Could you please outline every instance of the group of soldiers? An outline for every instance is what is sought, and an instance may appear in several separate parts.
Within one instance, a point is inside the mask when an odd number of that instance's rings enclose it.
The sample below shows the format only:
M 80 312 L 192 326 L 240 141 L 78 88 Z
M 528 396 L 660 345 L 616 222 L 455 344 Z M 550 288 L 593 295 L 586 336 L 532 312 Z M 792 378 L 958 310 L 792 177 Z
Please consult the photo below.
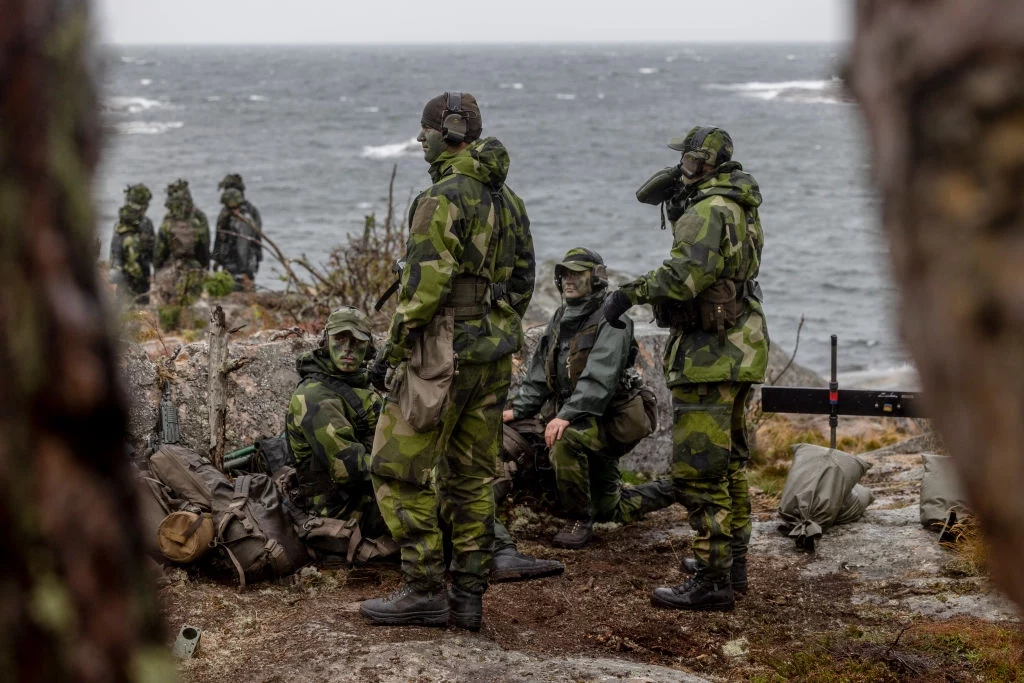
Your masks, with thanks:
M 558 548 L 583 548 L 592 538 L 595 521 L 627 522 L 677 501 L 685 507 L 694 532 L 693 554 L 679 567 L 691 577 L 681 585 L 656 588 L 650 598 L 656 606 L 692 610 L 731 610 L 747 588 L 747 548 L 752 527 L 745 467 L 748 457 L 744 405 L 752 385 L 765 379 L 769 340 L 757 282 L 763 235 L 757 211 L 762 199 L 756 182 L 732 157 L 733 139 L 719 127 L 696 127 L 668 144 L 682 159 L 663 176 L 671 179 L 662 207 L 672 222 L 674 240 L 666 260 L 648 274 L 611 291 L 603 258 L 593 248 L 572 248 L 555 268 L 555 282 L 564 299 L 531 358 L 525 379 L 509 403 L 513 354 L 524 344 L 522 320 L 534 292 L 535 261 L 529 220 L 522 200 L 505 184 L 510 155 L 497 138 L 483 138 L 480 108 L 469 93 L 447 92 L 426 102 L 419 137 L 433 185 L 418 196 L 410 209 L 410 231 L 396 309 L 382 348 L 374 347 L 369 317 L 349 306 L 331 314 L 318 348 L 299 359 L 300 382 L 288 407 L 287 430 L 307 508 L 323 515 L 358 518 L 364 536 L 388 536 L 399 547 L 403 584 L 395 593 L 363 602 L 359 612 L 375 624 L 454 625 L 476 631 L 482 624 L 482 597 L 490 581 L 561 574 L 562 564 L 521 555 L 495 514 L 494 482 L 498 474 L 503 431 L 531 421 L 538 425 L 554 476 L 559 510 L 568 523 L 551 539 Z M 633 370 L 637 349 L 628 308 L 651 303 L 659 324 L 671 330 L 664 357 L 665 380 L 672 393 L 672 466 L 669 478 L 634 487 L 622 485 L 618 459 L 655 428 Z
M 184 304 L 197 296 L 211 267 L 210 228 L 206 214 L 194 204 L 187 180 L 179 179 L 167 186 L 166 213 L 158 231 L 146 214 L 153 194 L 145 184 L 131 184 L 125 189 L 124 205 L 120 208 L 110 247 L 109 281 L 116 286 L 118 293 L 136 303 L 149 304 L 151 287 L 158 304 Z M 218 185 L 222 207 L 217 220 L 212 262 L 213 270 L 223 269 L 234 278 L 236 290 L 250 287 L 262 259 L 262 222 L 258 209 L 244 197 L 245 185 L 241 175 L 228 173 Z

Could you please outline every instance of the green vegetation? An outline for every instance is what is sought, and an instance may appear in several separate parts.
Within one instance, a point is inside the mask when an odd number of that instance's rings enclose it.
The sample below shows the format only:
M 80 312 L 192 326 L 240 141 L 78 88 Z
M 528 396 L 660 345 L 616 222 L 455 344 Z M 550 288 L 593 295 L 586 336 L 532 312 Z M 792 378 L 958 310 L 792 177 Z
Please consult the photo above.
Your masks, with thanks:
M 203 287 L 208 296 L 215 298 L 223 297 L 233 292 L 235 288 L 235 282 L 230 273 L 225 270 L 220 270 L 206 276 Z

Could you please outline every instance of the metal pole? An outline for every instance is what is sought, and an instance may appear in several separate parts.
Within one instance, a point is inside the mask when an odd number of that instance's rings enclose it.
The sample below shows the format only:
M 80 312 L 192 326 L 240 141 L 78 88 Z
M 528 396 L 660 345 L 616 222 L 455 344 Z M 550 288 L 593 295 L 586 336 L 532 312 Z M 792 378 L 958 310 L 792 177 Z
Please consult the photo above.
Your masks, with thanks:
M 837 335 L 832 334 L 831 337 L 831 378 L 829 384 L 829 395 L 830 411 L 829 415 L 830 435 L 830 447 L 836 449 L 836 437 L 838 421 L 838 393 L 837 370 Z

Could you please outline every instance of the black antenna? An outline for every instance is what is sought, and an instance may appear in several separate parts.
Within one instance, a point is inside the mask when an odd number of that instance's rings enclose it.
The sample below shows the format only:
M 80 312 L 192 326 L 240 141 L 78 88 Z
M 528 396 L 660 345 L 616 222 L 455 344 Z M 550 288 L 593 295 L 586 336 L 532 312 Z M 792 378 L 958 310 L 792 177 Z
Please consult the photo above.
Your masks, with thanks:
M 829 384 L 829 414 L 830 436 L 830 447 L 835 450 L 836 445 L 838 418 L 838 400 L 839 402 L 837 375 L 837 335 L 833 334 L 831 337 L 831 378 Z

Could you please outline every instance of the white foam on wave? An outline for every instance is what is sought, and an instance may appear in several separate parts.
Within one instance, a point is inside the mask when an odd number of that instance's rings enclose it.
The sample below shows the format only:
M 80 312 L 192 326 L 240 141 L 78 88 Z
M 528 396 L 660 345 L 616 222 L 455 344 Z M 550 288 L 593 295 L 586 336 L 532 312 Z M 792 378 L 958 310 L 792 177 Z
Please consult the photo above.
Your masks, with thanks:
M 208 102 L 217 102 L 221 101 L 222 98 L 219 96 L 213 95 L 215 96 L 209 96 L 204 99 Z
M 387 159 L 399 157 L 414 153 L 421 152 L 422 148 L 420 144 L 414 137 L 404 142 L 392 143 L 376 146 L 364 146 L 360 154 L 360 158 L 375 159 Z
M 144 66 L 153 65 L 156 63 L 154 61 L 141 58 L 136 58 L 123 56 L 120 57 L 120 61 L 125 64 L 129 64 L 139 66 Z
M 151 122 L 133 121 L 115 123 L 115 129 L 120 133 L 126 135 L 156 135 L 184 127 L 184 122 L 178 121 L 163 122 L 157 121 Z
M 659 69 L 654 67 L 642 67 L 638 69 L 638 73 L 646 75 L 658 73 Z
M 159 101 L 138 96 L 114 96 L 106 99 L 103 103 L 103 108 L 108 111 L 133 114 L 143 112 L 151 109 L 165 106 L 165 103 Z
M 556 99 L 566 101 L 571 101 L 576 99 L 576 94 L 572 93 L 556 93 Z
M 147 86 L 151 84 L 153 80 L 148 78 L 144 78 L 139 81 L 140 85 Z
M 249 95 L 248 100 L 254 102 L 260 102 L 268 100 L 266 96 L 255 94 L 251 94 L 253 95 Z
M 367 113 L 378 113 L 380 109 L 378 106 L 365 106 L 360 108 L 360 111 Z
M 511 83 L 502 83 L 498 86 L 503 89 L 510 89 L 521 90 L 524 88 L 524 84 L 520 82 L 515 82 Z
M 726 84 L 720 83 L 706 84 L 705 89 L 731 92 L 735 92 L 743 96 L 766 100 L 774 100 L 818 104 L 840 104 L 846 102 L 842 92 L 842 81 L 837 78 L 823 80 L 800 80 L 776 82 L 751 82 Z

